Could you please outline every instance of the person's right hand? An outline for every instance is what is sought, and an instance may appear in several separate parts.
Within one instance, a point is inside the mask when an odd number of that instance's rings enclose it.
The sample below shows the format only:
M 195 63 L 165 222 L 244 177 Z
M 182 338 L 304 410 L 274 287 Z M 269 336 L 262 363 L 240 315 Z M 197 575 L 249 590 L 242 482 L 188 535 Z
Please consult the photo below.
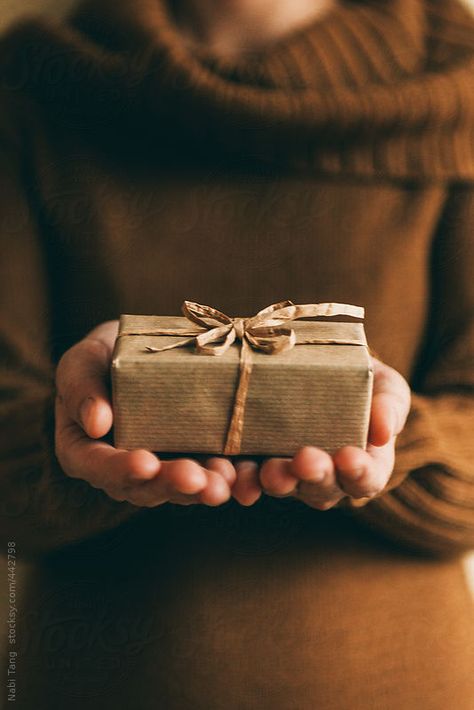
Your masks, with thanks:
M 160 460 L 155 454 L 143 449 L 129 451 L 115 448 L 101 439 L 110 432 L 113 422 L 113 413 L 107 386 L 113 348 L 118 329 L 118 321 L 108 321 L 96 327 L 83 339 L 64 353 L 58 364 L 56 373 L 55 432 L 55 454 L 62 468 L 68 476 L 85 480 L 92 486 L 102 490 L 115 501 L 127 501 L 137 506 L 154 507 L 166 502 L 184 504 L 199 503 L 214 506 L 229 500 L 236 473 L 233 464 L 227 458 L 211 457 L 201 463 L 191 458 Z

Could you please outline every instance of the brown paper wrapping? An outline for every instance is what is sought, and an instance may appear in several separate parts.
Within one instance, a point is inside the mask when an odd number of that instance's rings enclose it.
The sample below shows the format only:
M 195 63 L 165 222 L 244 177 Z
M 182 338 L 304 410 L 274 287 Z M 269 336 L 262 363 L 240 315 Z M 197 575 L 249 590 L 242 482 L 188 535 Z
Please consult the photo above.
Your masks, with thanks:
M 328 344 L 299 344 L 286 352 L 270 354 L 252 350 L 252 372 L 250 377 L 239 454 L 246 455 L 291 456 L 303 445 L 315 445 L 331 453 L 345 445 L 366 446 L 371 399 L 373 375 L 363 324 L 359 322 L 327 322 L 298 320 L 291 323 L 297 340 L 318 339 L 355 340 L 366 345 Z M 239 373 L 241 342 L 237 340 L 219 357 L 198 356 L 191 344 L 150 355 L 146 348 L 164 347 L 183 340 L 181 335 L 129 335 L 116 340 L 111 369 L 114 416 L 114 442 L 116 447 L 127 449 L 143 448 L 156 452 L 220 454 L 224 451 Z M 136 315 L 121 315 L 118 334 L 151 332 L 163 329 L 189 329 L 190 321 L 183 317 Z

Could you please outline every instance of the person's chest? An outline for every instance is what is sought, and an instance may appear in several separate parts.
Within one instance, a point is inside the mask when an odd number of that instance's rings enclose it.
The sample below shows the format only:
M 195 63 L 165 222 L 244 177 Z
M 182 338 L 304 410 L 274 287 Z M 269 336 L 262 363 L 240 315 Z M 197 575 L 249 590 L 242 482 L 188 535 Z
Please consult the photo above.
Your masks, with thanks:
M 99 321 L 117 317 L 122 313 L 178 314 L 184 298 L 211 305 L 231 315 L 250 315 L 273 302 L 289 299 L 296 303 L 327 301 L 347 302 L 365 306 L 367 335 L 374 350 L 399 370 L 407 374 L 423 333 L 428 304 L 430 247 L 446 194 L 442 186 L 424 188 L 361 180 L 271 173 L 255 170 L 233 172 L 211 167 L 184 169 L 156 166 L 141 170 L 103 164 L 89 156 L 70 156 L 51 163 L 40 171 L 40 190 L 49 229 L 45 248 L 54 273 L 53 290 L 56 328 L 64 329 L 59 338 L 74 340 Z

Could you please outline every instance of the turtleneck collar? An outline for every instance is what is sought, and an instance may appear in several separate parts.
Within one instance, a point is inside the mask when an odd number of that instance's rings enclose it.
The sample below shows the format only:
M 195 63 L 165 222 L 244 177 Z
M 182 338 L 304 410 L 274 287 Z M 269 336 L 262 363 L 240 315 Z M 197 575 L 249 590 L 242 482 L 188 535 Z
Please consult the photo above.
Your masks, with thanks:
M 234 60 L 220 60 L 204 50 L 190 50 L 183 41 L 165 0 L 84 0 L 64 24 L 29 23 L 17 29 L 28 36 L 28 52 L 23 52 L 22 61 L 40 62 L 42 72 L 25 72 L 25 82 L 44 100 L 61 100 L 64 114 L 82 111 L 92 122 L 99 113 L 102 121 L 118 122 L 126 116 L 127 127 L 146 121 L 158 138 L 166 131 L 182 132 L 189 146 L 205 144 L 208 151 L 217 150 L 221 156 L 232 154 L 312 172 L 417 179 L 474 179 L 474 81 L 474 18 L 457 0 L 345 0 L 321 18 L 256 53 Z M 61 83 L 45 82 L 49 69 L 61 66 Z M 11 60 L 9 82 L 14 74 L 20 70 Z

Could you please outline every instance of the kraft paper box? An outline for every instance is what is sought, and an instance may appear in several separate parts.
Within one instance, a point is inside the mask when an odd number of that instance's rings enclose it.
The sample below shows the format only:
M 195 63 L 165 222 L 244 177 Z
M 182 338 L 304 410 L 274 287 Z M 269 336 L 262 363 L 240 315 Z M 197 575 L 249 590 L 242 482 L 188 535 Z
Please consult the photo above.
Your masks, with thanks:
M 291 456 L 303 445 L 315 445 L 331 453 L 345 445 L 366 446 L 371 399 L 373 375 L 363 325 L 359 322 L 344 322 L 304 320 L 292 321 L 290 325 L 298 341 L 312 338 L 354 342 L 359 344 L 299 344 L 286 351 L 271 354 L 251 349 L 252 370 L 249 378 L 238 450 L 225 451 L 225 443 L 234 409 L 242 342 L 237 338 L 221 357 L 211 357 L 197 353 L 193 343 L 159 352 L 151 352 L 146 349 L 167 346 L 184 340 L 182 335 L 144 335 L 159 329 L 189 329 L 190 321 L 183 317 L 139 315 L 122 315 L 111 367 L 115 447 L 129 449 L 144 448 L 154 452 L 174 452 L 178 454 L 204 453 L 209 454 L 238 453 L 248 455 Z

